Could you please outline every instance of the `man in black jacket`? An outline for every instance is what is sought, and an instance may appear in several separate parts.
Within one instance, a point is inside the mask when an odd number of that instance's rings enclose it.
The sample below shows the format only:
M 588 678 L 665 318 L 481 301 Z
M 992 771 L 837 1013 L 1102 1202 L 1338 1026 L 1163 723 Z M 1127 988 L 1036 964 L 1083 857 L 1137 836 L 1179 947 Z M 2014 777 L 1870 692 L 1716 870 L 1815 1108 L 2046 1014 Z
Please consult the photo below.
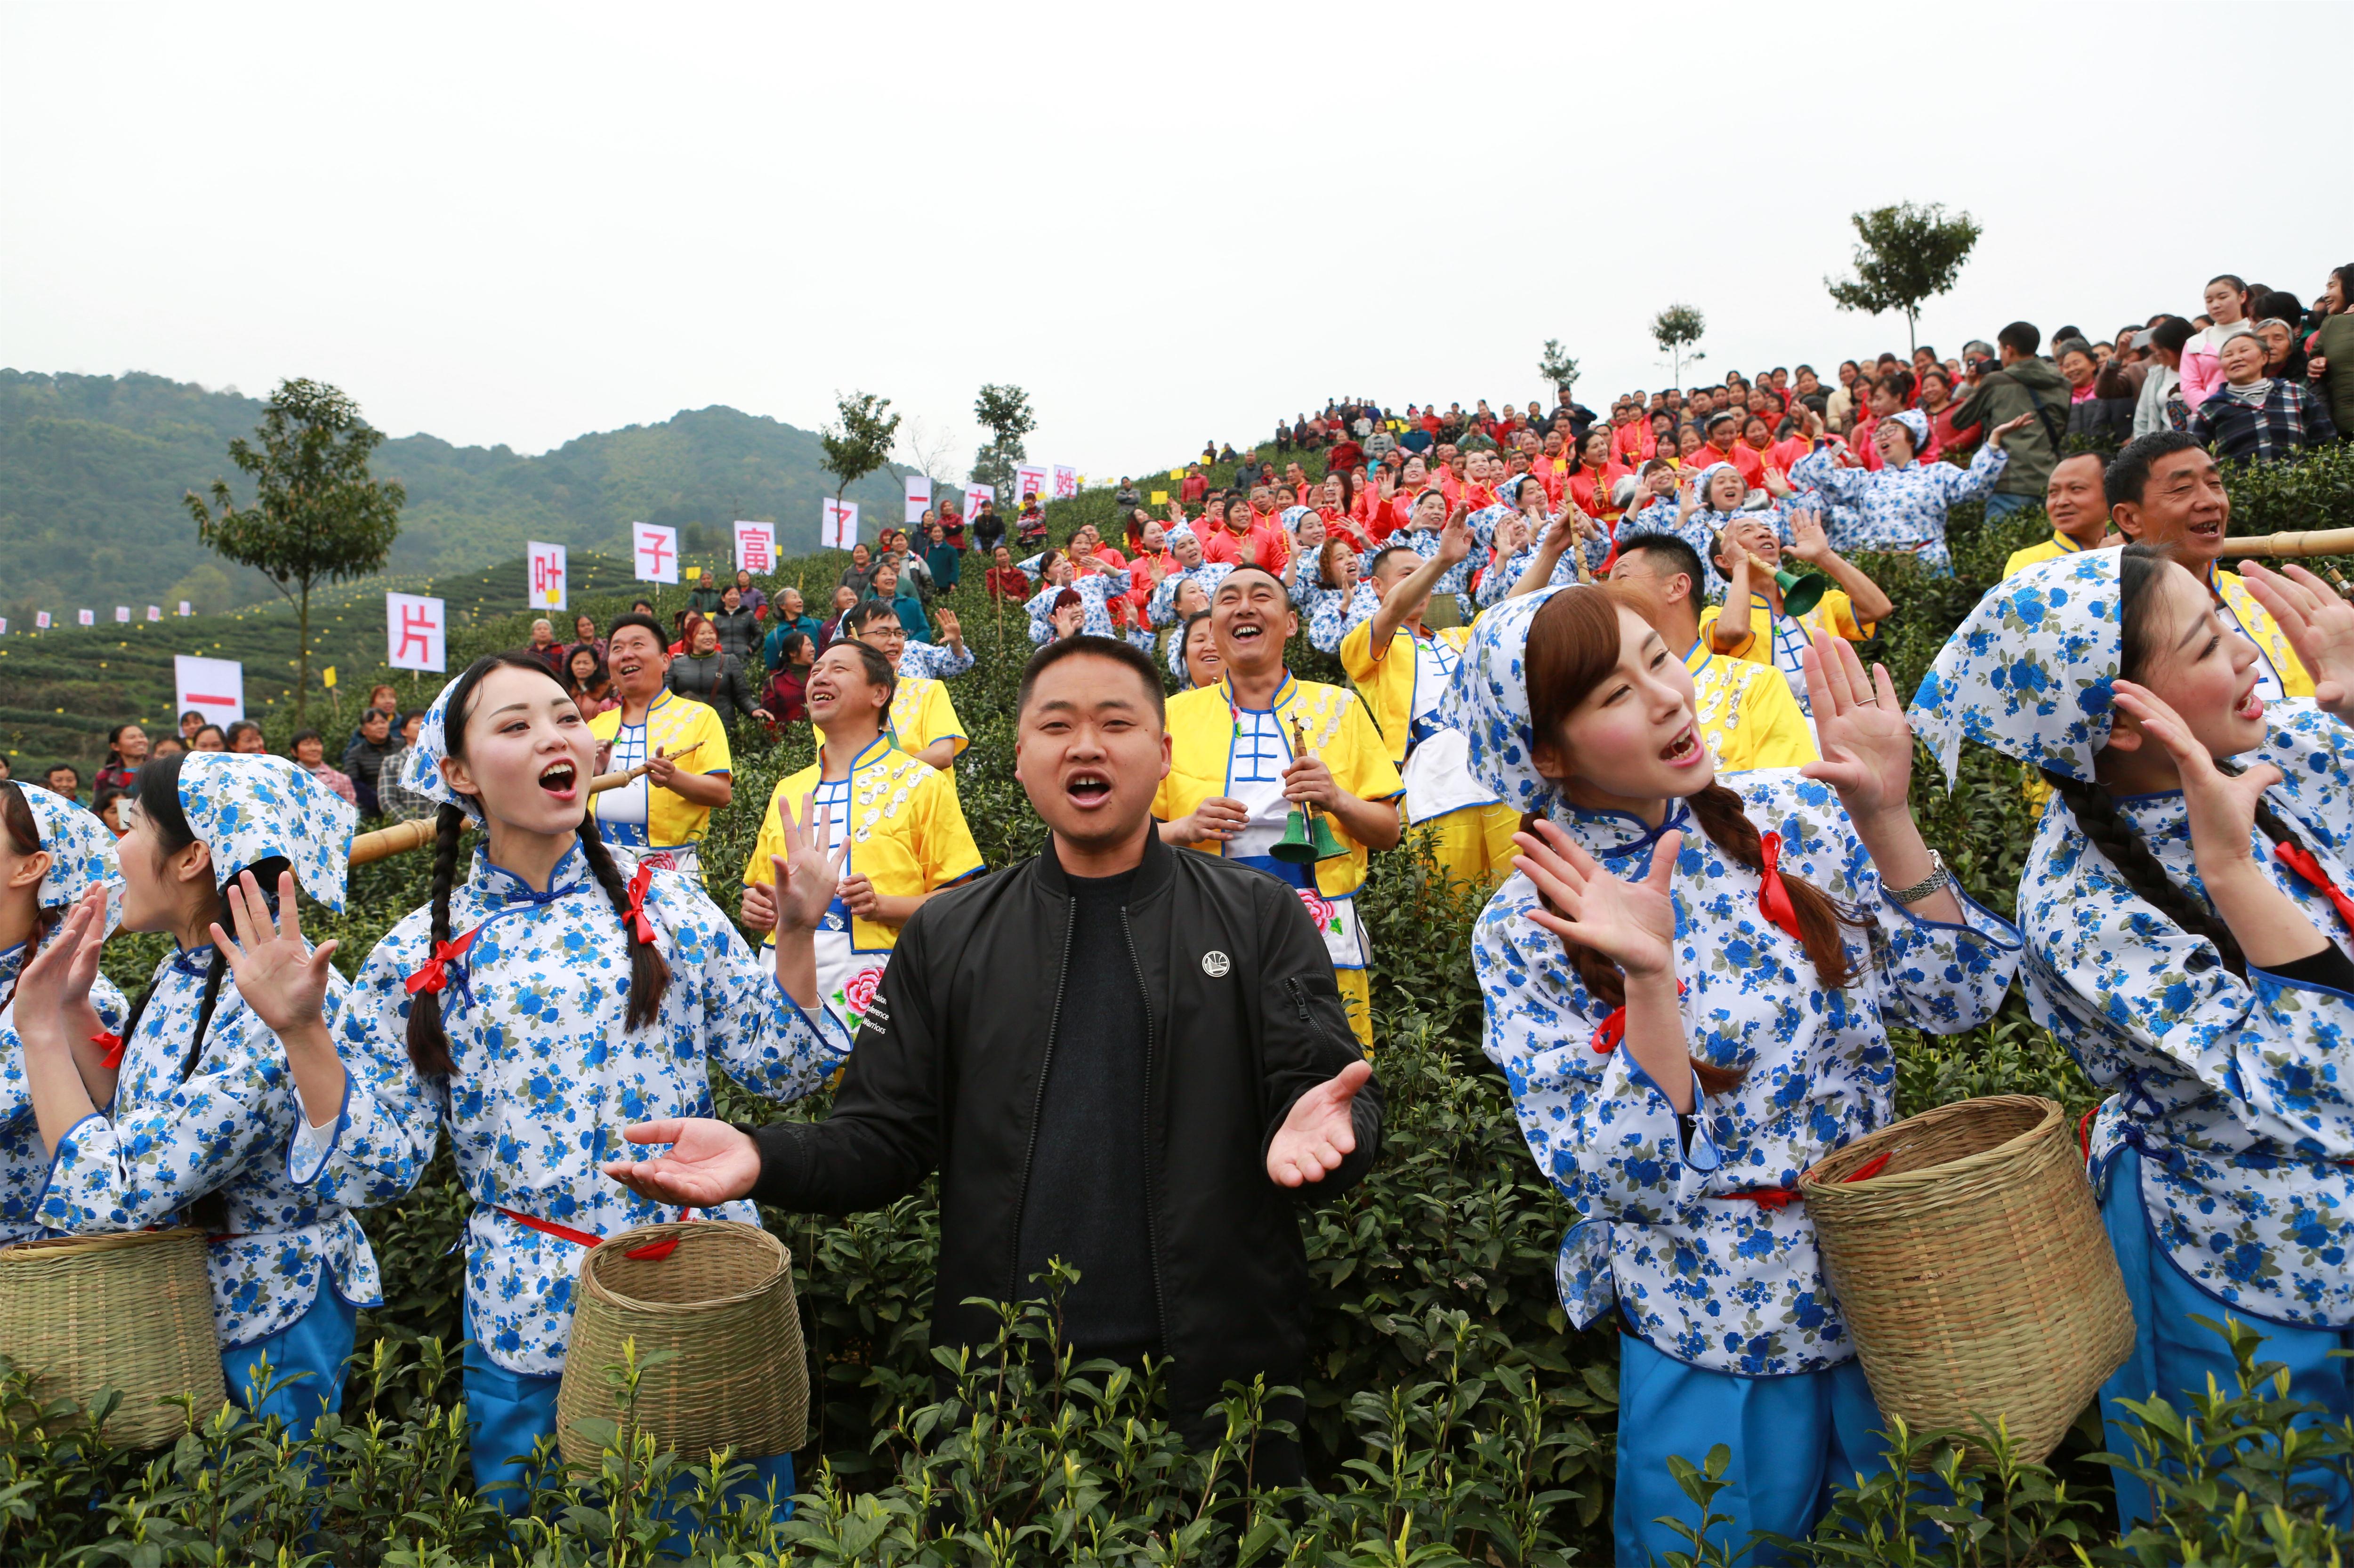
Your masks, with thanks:
M 1251 867 L 1163 845 L 1150 810 L 1171 758 L 1159 675 L 1145 654 L 1116 640 L 1079 636 L 1044 648 L 1025 669 L 1017 712 L 1017 777 L 1054 835 L 1046 850 L 1015 868 L 935 895 L 904 927 L 828 1120 L 745 1130 L 705 1119 L 629 1127 L 631 1142 L 672 1144 L 670 1152 L 607 1172 L 655 1201 L 701 1206 L 744 1195 L 792 1211 L 842 1214 L 887 1204 L 939 1171 L 940 1238 L 931 1342 L 940 1347 L 986 1340 L 996 1318 L 964 1300 L 1036 1295 L 1033 1277 L 1057 1256 L 1082 1274 L 1064 1300 L 1067 1334 L 1084 1355 L 1169 1357 L 1172 1419 L 1198 1442 L 1216 1434 L 1202 1416 L 1229 1381 L 1299 1385 L 1306 1371 L 1309 1274 L 1296 1213 L 1302 1188 L 1333 1195 L 1360 1179 L 1378 1151 L 1382 1103 L 1352 1032 L 1321 939 L 1290 887 Z M 1297 1448 L 1261 1446 L 1261 1481 L 1298 1480 Z

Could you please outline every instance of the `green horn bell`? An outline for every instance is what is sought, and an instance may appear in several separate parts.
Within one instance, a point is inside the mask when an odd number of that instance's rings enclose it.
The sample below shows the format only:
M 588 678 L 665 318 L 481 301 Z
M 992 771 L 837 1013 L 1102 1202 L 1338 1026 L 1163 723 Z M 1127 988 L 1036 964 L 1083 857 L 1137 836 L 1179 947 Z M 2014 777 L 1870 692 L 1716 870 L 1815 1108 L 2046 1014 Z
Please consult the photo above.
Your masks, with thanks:
M 1819 572 L 1793 573 L 1787 570 L 1777 570 L 1774 577 L 1782 592 L 1785 612 L 1792 616 L 1803 616 L 1814 609 L 1834 584 L 1829 577 Z
M 1319 861 L 1341 856 L 1347 853 L 1330 828 L 1325 815 L 1320 810 L 1312 820 L 1312 837 L 1315 859 Z
M 1311 841 L 1304 813 L 1296 808 L 1288 812 L 1284 834 L 1268 851 L 1275 859 L 1288 863 L 1310 864 L 1320 858 L 1320 846 Z M 1321 829 L 1320 819 L 1317 825 Z

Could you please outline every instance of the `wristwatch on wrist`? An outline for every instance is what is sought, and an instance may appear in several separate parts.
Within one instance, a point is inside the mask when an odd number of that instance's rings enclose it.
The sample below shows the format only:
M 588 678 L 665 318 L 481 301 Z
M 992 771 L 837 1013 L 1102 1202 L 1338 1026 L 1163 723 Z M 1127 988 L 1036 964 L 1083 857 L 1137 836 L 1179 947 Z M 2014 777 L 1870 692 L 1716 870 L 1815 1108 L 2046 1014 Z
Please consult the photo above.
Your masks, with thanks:
M 1953 883 L 1953 876 L 1938 851 L 1931 849 L 1932 872 L 1928 877 L 1911 886 L 1903 888 L 1883 888 L 1888 896 L 1900 905 L 1908 906 L 1915 905 Z

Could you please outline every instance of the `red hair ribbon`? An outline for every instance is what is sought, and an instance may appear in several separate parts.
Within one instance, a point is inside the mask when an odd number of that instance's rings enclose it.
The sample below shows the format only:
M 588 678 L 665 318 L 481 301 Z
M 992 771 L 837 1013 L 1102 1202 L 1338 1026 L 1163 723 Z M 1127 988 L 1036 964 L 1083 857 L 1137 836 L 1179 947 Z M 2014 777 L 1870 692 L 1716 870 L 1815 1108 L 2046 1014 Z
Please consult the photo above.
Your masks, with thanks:
M 657 939 L 654 930 L 644 912 L 644 900 L 650 887 L 653 866 L 641 863 L 628 885 L 628 904 L 626 922 L 634 938 L 641 943 L 652 944 Z
M 587 1248 L 598 1246 L 604 1239 L 592 1233 L 528 1215 L 500 1205 L 496 1211 L 529 1229 Z M 673 1237 L 625 1250 L 623 1255 L 633 1260 L 659 1261 L 671 1255 L 679 1244 L 679 1238 Z M 682 1221 L 693 1221 L 695 1217 L 692 1209 L 682 1211 Z
M 2354 903 L 2327 876 L 2315 855 L 2302 845 L 2282 842 L 2274 845 L 2274 857 L 2309 885 L 2325 894 L 2349 928 L 2354 928 Z
M 479 927 L 454 940 L 434 943 L 431 957 L 406 978 L 404 986 L 407 994 L 439 993 L 445 990 L 451 978 L 451 967 L 463 959 L 478 931 Z
M 2085 1112 L 2080 1121 L 2079 1128 L 2080 1145 L 2084 1159 L 2089 1163 L 2089 1145 L 2092 1128 L 2100 1107 L 2097 1104 Z
M 1769 832 L 1761 835 L 1762 869 L 1758 907 L 1766 919 L 1796 938 L 1803 940 L 1795 909 L 1778 869 L 1778 859 L 1783 841 L 1778 833 Z
M 89 1037 L 91 1044 L 101 1046 L 104 1053 L 101 1061 L 102 1067 L 110 1071 L 118 1069 L 124 1055 L 125 1043 L 120 1034 L 110 1032 L 104 1032 Z

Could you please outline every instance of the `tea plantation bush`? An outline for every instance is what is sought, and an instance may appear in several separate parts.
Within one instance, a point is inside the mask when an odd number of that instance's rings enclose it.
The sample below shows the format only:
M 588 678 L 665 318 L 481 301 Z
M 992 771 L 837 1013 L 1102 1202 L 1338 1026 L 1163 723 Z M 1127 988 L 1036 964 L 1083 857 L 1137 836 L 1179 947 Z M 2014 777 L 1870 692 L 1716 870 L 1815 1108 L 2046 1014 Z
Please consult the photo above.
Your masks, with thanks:
M 625 1421 L 631 1368 L 612 1368 L 618 1418 L 596 1474 L 542 1472 L 530 1517 L 509 1529 L 472 1491 L 455 1373 L 463 1198 L 444 1161 L 404 1202 L 363 1215 L 383 1268 L 388 1304 L 367 1314 L 344 1413 L 300 1447 L 233 1411 L 191 1411 L 188 1435 L 162 1452 L 120 1453 L 63 1409 L 36 1410 L 13 1375 L 0 1389 L 0 1563 L 624 1564 L 683 1556 L 711 1563 L 978 1564 L 1050 1563 L 1545 1564 L 1606 1562 L 1615 1414 L 1615 1332 L 1569 1330 L 1553 1291 L 1552 1265 L 1570 1215 L 1525 1151 L 1502 1081 L 1479 1054 L 1480 1005 L 1468 969 L 1469 902 L 1407 853 L 1378 856 L 1363 904 L 1377 957 L 1373 996 L 1389 1121 L 1384 1157 L 1355 1191 L 1302 1213 L 1314 1285 L 1314 1357 L 1302 1392 L 1313 1492 L 1293 1497 L 1254 1487 L 1250 1458 L 1268 1390 L 1231 1390 L 1223 1444 L 1192 1454 L 1172 1436 L 1156 1377 L 1077 1362 L 1057 1339 L 1050 1278 L 1036 1302 L 1006 1308 L 996 1353 L 949 1353 L 926 1342 L 937 1214 L 929 1191 L 845 1222 L 769 1214 L 792 1255 L 815 1391 L 798 1510 L 788 1525 L 717 1500 L 727 1469 L 705 1455 L 661 1455 Z M 2152 1405 L 2126 1459 L 2152 1478 L 2168 1511 L 2160 1527 L 2116 1541 L 2098 1422 L 2088 1417 L 2046 1466 L 2021 1464 L 1998 1437 L 1993 1463 L 1971 1467 L 1939 1434 L 1896 1434 L 1906 1474 L 1845 1493 L 1799 1561 L 1942 1563 L 2337 1562 L 2316 1487 L 2354 1470 L 2354 1433 L 2308 1428 L 2285 1443 L 2293 1407 L 2243 1347 L 2243 1386 L 2216 1391 L 2194 1412 Z M 950 599 L 981 662 L 951 688 L 973 743 L 957 770 L 965 813 L 991 866 L 1034 853 L 1044 836 L 1011 774 L 1011 702 L 1027 637 L 981 597 L 976 575 Z M 2091 1087 L 2015 996 L 1989 1024 L 1955 1039 L 1895 1038 L 1902 1112 L 1999 1090 L 2048 1095 L 2081 1113 Z M 2008 914 L 2031 823 L 2015 765 L 1973 749 L 1950 793 L 1924 756 L 1914 787 L 1923 828 L 1975 896 Z M 1948 630 L 2019 546 L 2042 535 L 2040 514 L 1987 525 L 1970 507 L 1953 520 L 1956 579 L 1922 580 L 1903 562 L 1871 561 L 1900 606 L 1876 650 L 1908 693 Z M 737 758 L 737 803 L 720 815 L 705 856 L 726 906 L 773 782 L 811 758 L 805 727 L 772 747 L 746 737 Z M 421 855 L 356 871 L 346 913 L 316 917 L 348 969 L 426 890 Z M 142 982 L 162 939 L 133 937 L 110 948 L 109 969 L 126 988 Z M 2316 510 L 2344 509 L 2349 464 L 2337 455 L 2306 467 Z M 453 659 L 521 641 L 527 616 L 461 631 Z M 1089 520 L 1111 533 L 1108 497 L 1097 493 L 1054 507 L 1057 536 Z M 2260 485 L 2274 526 L 2301 524 L 2295 482 L 2277 470 Z M 731 1115 L 822 1117 L 823 1097 L 779 1111 L 719 1081 Z M 1677 1562 L 1747 1561 L 1718 1525 Z M 1691 1455 L 1686 1489 L 1703 1499 L 1717 1486 L 1723 1456 Z M 778 580 L 830 584 L 840 557 L 789 564 Z M 1338 681 L 1338 669 L 1301 642 L 1292 650 L 1301 673 Z M 588 600 L 601 622 L 622 601 Z

